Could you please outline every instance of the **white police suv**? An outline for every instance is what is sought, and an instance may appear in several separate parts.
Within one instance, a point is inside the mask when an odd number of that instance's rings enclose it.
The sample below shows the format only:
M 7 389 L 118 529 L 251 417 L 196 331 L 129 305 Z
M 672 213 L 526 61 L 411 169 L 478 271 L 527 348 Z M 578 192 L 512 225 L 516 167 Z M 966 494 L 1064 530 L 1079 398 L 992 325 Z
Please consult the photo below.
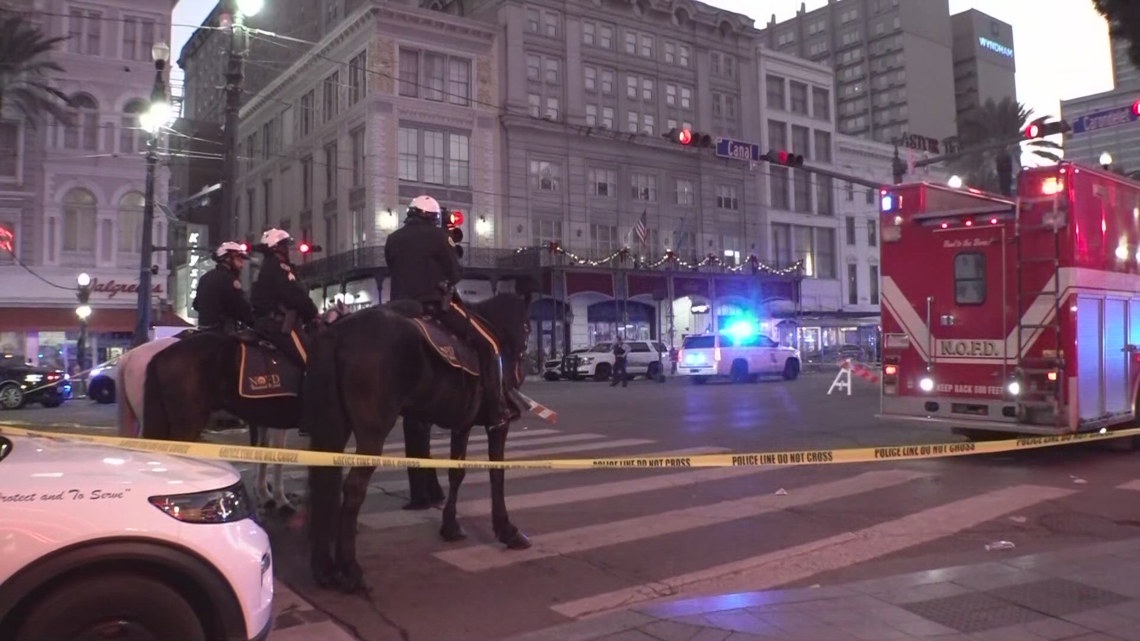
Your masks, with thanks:
M 28 436 L 4 431 L 0 425 L 0 639 L 18 641 L 106 639 L 201 641 L 245 641 L 266 639 L 271 629 L 274 580 L 269 539 L 253 518 L 253 505 L 237 472 L 231 465 L 107 447 L 47 436 Z
M 714 378 L 726 378 L 733 382 L 756 382 L 763 376 L 780 376 L 787 380 L 796 380 L 801 370 L 800 352 L 795 348 L 782 346 L 772 339 L 760 333 L 755 323 L 749 320 L 738 320 L 729 324 L 718 333 L 685 336 L 678 358 L 677 375 L 690 377 L 694 384 L 703 384 Z

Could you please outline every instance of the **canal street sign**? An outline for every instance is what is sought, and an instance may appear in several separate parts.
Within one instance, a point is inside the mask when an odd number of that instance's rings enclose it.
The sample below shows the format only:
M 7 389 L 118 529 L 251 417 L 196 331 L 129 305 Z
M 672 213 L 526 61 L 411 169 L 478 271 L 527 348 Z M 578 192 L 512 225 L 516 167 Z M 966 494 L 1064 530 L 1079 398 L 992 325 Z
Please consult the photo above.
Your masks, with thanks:
M 1137 104 L 1110 108 L 1086 114 L 1075 119 L 1072 124 L 1072 134 L 1079 134 L 1136 122 L 1140 117 Z
M 761 158 L 760 146 L 756 144 L 724 138 L 717 138 L 716 142 L 715 151 L 716 156 L 722 158 L 747 162 L 759 162 Z

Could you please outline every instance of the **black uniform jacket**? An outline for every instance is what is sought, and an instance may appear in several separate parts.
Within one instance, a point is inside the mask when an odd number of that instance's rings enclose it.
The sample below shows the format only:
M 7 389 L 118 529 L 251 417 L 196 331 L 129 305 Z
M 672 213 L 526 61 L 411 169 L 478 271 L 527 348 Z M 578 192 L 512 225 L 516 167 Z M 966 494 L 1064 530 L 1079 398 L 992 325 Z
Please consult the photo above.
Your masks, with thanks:
M 425 219 L 414 217 L 408 219 L 402 228 L 390 234 L 385 245 L 385 259 L 390 274 L 391 300 L 414 300 L 424 303 L 438 303 L 443 300 L 444 292 L 439 285 L 444 282 L 453 285 L 460 280 L 460 268 L 457 255 L 446 230 Z
M 252 327 L 254 318 L 252 309 L 244 294 L 238 273 L 226 266 L 220 264 L 200 277 L 193 307 L 198 313 L 199 325 L 203 327 L 218 326 L 228 321 L 239 322 Z
M 251 299 L 254 312 L 258 317 L 280 314 L 290 310 L 296 311 L 298 322 L 307 322 L 317 317 L 319 313 L 317 307 L 309 297 L 301 282 L 297 280 L 292 267 L 288 262 L 283 261 L 275 254 L 266 254 L 252 288 Z

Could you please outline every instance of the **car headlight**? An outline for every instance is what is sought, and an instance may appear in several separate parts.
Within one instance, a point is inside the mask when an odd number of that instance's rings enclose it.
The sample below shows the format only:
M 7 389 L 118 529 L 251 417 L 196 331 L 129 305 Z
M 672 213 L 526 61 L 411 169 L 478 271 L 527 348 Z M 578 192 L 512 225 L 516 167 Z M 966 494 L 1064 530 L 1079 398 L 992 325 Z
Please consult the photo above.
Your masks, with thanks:
M 591 364 L 595 360 L 594 357 L 584 357 L 580 359 L 579 363 L 585 365 Z
M 243 484 L 240 480 L 236 485 L 223 489 L 184 494 L 152 496 L 148 499 L 150 503 L 171 517 L 187 523 L 214 524 L 236 522 L 253 516 L 252 503 Z

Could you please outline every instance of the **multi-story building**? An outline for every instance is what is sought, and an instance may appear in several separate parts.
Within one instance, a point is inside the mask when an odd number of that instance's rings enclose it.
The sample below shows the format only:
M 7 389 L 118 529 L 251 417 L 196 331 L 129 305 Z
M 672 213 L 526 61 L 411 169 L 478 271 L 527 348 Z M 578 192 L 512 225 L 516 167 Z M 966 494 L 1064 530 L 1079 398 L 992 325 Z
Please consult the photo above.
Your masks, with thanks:
M 951 16 L 954 86 L 957 116 L 961 118 L 964 114 L 991 99 L 997 102 L 1007 98 L 1016 100 L 1016 88 L 1015 77 L 1016 67 L 1012 26 L 979 11 L 972 9 Z
M 911 137 L 918 140 L 939 142 L 956 135 L 952 44 L 948 0 L 924 0 L 920 2 L 901 2 L 897 0 L 829 0 L 827 5 L 808 13 L 802 5 L 794 18 L 777 23 L 774 15 L 761 35 L 767 48 L 830 64 L 835 70 L 838 132 L 885 142 Z
M 151 46 L 170 39 L 171 2 L 104 0 L 76 3 L 53 0 L 37 4 L 42 13 L 32 14 L 46 35 L 68 38 L 49 56 L 65 70 L 51 81 L 73 100 L 73 120 L 66 125 L 50 120 L 34 128 L 19 119 L 8 103 L 0 121 L 0 146 L 10 153 L 0 153 L 0 225 L 14 236 L 14 255 L 0 251 L 0 352 L 22 353 L 49 366 L 70 367 L 75 363 L 79 323 L 76 313 L 76 282 L 80 272 L 92 276 L 89 359 L 103 359 L 128 346 L 135 325 L 146 170 L 144 154 L 146 135 L 139 127 L 139 116 L 148 106 L 155 75 Z M 155 323 L 179 323 L 162 304 L 166 296 L 166 255 L 154 253 L 156 313 Z M 168 223 L 166 163 L 160 163 L 156 176 L 156 218 L 153 230 L 156 238 L 165 238 Z
M 325 258 L 306 273 L 318 282 L 340 285 L 332 296 L 323 287 L 315 294 L 323 303 L 337 294 L 355 306 L 378 303 L 382 289 L 383 245 L 389 233 L 401 225 L 408 201 L 422 193 L 430 193 L 445 206 L 466 212 L 476 231 L 467 240 L 468 261 L 479 259 L 480 251 L 492 247 L 506 217 L 499 189 L 498 115 L 494 44 L 496 30 L 490 25 L 419 8 L 380 3 L 359 8 L 241 108 L 241 162 L 237 186 L 239 231 L 255 242 L 266 228 L 277 227 L 321 247 Z
M 1127 40 L 1112 37 L 1111 42 L 1114 88 L 1108 91 L 1063 101 L 1061 105 L 1062 118 L 1074 126 L 1082 125 L 1086 131 L 1066 134 L 1063 142 L 1065 158 L 1091 166 L 1099 165 L 1101 155 L 1106 152 L 1112 157 L 1114 168 L 1140 179 L 1140 122 L 1128 121 L 1128 110 L 1140 100 L 1140 70 L 1129 60 Z M 1098 115 L 1106 111 L 1113 112 L 1103 117 Z
M 763 162 L 758 168 L 766 179 L 765 221 L 771 241 L 768 257 L 774 264 L 787 265 L 802 261 L 804 279 L 800 288 L 796 342 L 806 354 L 812 354 L 831 344 L 829 336 L 820 336 L 818 323 L 838 322 L 843 307 L 837 249 L 836 182 L 830 177 Z M 834 170 L 836 161 L 833 93 L 834 77 L 832 70 L 825 65 L 758 47 L 757 58 L 762 86 L 763 150 L 787 150 L 803 156 L 807 165 Z M 789 337 L 785 331 L 780 339 L 787 341 Z M 784 327 L 794 323 L 785 320 Z

